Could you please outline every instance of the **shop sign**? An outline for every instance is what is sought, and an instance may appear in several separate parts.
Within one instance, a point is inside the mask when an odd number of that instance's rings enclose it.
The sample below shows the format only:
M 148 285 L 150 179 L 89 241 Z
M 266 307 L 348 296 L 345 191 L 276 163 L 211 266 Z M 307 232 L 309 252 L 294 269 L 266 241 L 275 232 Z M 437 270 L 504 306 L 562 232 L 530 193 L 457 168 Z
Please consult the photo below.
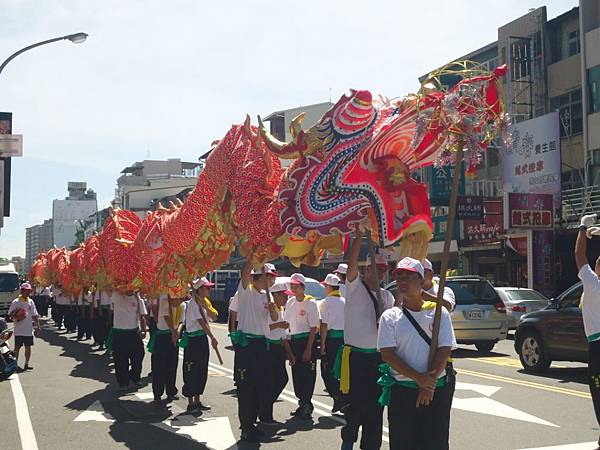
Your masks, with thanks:
M 457 200 L 457 220 L 482 220 L 484 216 L 484 198 L 479 196 L 459 196 Z
M 505 193 L 505 228 L 535 229 L 553 229 L 553 198 L 552 194 Z

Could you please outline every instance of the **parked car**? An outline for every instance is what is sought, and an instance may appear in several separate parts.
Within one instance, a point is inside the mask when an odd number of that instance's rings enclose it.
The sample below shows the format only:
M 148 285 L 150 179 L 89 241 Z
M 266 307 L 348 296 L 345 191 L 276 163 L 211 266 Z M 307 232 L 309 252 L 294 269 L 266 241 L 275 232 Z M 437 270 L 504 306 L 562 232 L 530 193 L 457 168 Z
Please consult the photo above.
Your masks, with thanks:
M 524 315 L 516 330 L 514 347 L 526 372 L 541 372 L 547 369 L 553 360 L 588 362 L 588 344 L 583 325 L 582 313 L 579 305 L 583 290 L 582 282 L 578 282 L 555 298 L 550 300 L 549 305 L 544 309 Z
M 447 278 L 446 285 L 452 289 L 455 295 L 456 306 L 451 315 L 455 336 L 459 344 L 474 344 L 480 352 L 490 352 L 498 341 L 506 338 L 508 327 L 508 323 L 504 304 L 490 282 L 480 276 L 456 276 Z M 388 285 L 387 289 L 396 295 L 395 281 Z
M 522 316 L 527 313 L 543 309 L 548 305 L 550 300 L 538 291 L 532 289 L 512 287 L 495 287 L 497 293 L 498 293 L 506 308 L 509 329 L 516 329 Z

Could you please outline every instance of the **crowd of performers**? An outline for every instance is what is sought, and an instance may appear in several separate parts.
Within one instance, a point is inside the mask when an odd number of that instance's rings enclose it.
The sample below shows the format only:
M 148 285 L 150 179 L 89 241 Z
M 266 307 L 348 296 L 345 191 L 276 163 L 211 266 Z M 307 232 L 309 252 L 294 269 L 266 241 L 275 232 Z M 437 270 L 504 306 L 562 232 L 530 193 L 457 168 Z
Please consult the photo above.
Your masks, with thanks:
M 382 442 L 384 406 L 388 406 L 390 448 L 448 449 L 450 413 L 455 381 L 450 355 L 456 344 L 449 313 L 454 308 L 454 296 L 450 288 L 445 289 L 437 350 L 430 367 L 429 356 L 437 294 L 431 263 L 404 257 L 392 272 L 397 283 L 398 295 L 379 287 L 378 282 L 389 269 L 387 262 L 377 259 L 377 265 L 366 265 L 364 275 L 359 274 L 359 257 L 361 234 L 359 230 L 349 251 L 347 264 L 342 264 L 324 279 L 325 298 L 318 301 L 305 293 L 305 278 L 301 273 L 292 274 L 289 283 L 277 282 L 277 271 L 272 263 L 254 269 L 249 262 L 243 267 L 239 288 L 230 304 L 230 336 L 234 351 L 234 381 L 237 389 L 238 411 L 242 441 L 260 442 L 265 433 L 263 428 L 283 425 L 274 419 L 273 406 L 288 382 L 287 364 L 291 365 L 292 383 L 299 407 L 290 413 L 300 420 L 311 420 L 318 359 L 326 390 L 333 400 L 332 413 L 343 414 L 346 422 L 341 431 L 341 450 L 352 449 L 358 440 L 361 450 L 380 449 Z M 122 392 L 141 387 L 142 362 L 145 355 L 144 342 L 148 333 L 147 349 L 151 354 L 152 388 L 155 402 L 161 402 L 164 394 L 169 402 L 178 398 L 177 379 L 179 349 L 184 348 L 182 393 L 188 400 L 187 412 L 193 413 L 211 409 L 201 399 L 207 383 L 210 346 L 218 353 L 218 343 L 211 330 L 210 322 L 218 317 L 208 297 L 213 284 L 203 276 L 191 282 L 189 298 L 177 299 L 162 295 L 157 299 L 145 299 L 134 291 L 84 289 L 80 298 L 67 297 L 58 286 L 53 286 L 52 316 L 57 327 L 77 334 L 77 339 L 93 339 L 96 348 L 112 354 L 117 382 Z M 49 304 L 50 291 L 41 291 L 35 300 L 39 303 Z

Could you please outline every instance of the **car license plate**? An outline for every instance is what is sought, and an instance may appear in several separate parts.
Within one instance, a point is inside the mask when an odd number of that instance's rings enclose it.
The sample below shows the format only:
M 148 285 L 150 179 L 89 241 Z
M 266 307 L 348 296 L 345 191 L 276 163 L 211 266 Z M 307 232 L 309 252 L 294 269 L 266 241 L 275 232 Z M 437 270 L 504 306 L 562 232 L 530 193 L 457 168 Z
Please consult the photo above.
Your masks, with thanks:
M 472 310 L 466 312 L 467 319 L 474 320 L 479 320 L 483 319 L 483 311 L 481 310 Z

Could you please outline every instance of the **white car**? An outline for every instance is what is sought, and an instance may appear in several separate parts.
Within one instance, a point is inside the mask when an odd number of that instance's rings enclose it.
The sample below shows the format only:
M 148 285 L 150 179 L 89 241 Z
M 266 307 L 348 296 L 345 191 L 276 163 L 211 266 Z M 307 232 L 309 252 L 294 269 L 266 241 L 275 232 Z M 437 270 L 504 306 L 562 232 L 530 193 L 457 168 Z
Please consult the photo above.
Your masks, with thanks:
M 509 329 L 516 329 L 521 319 L 524 314 L 543 309 L 549 304 L 549 299 L 539 292 L 532 289 L 512 287 L 496 287 L 495 289 L 502 300 L 506 307 L 507 318 L 509 323 Z

